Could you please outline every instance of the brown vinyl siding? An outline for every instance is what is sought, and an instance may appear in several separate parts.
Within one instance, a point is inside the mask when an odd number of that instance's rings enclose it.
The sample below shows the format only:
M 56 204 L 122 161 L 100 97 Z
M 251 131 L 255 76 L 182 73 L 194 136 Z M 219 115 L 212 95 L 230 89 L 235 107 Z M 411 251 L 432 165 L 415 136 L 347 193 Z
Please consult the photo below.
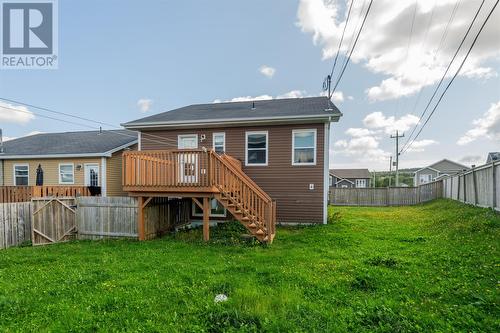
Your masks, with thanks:
M 225 132 L 225 144 L 227 153 L 241 161 L 243 170 L 277 202 L 277 222 L 292 223 L 323 223 L 324 153 L 324 122 L 316 124 L 259 126 L 198 129 L 160 130 L 156 131 L 148 130 L 142 130 L 141 150 L 170 149 L 177 149 L 178 134 L 198 134 L 198 147 L 212 148 L 212 133 Z M 316 165 L 310 166 L 292 166 L 292 133 L 293 129 L 316 129 L 317 133 Z M 268 166 L 245 166 L 245 144 L 247 131 L 268 131 Z M 164 138 L 164 145 L 156 141 L 162 141 L 155 136 L 148 140 L 148 133 Z M 201 134 L 205 134 L 206 139 L 201 142 Z M 314 190 L 309 190 L 309 184 L 314 184 Z

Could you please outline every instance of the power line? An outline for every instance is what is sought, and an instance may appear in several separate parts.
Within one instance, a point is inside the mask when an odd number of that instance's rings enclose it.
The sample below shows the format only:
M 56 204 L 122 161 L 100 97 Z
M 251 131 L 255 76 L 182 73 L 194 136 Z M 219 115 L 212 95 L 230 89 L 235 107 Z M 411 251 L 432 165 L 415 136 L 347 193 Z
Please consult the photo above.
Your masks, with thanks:
M 436 110 L 445 94 L 455 79 L 458 75 L 475 44 L 484 27 L 498 4 L 500 0 L 497 0 L 492 8 L 488 14 L 485 20 L 481 26 L 473 41 L 466 54 L 459 67 L 442 93 L 440 97 L 435 105 L 433 109 L 415 137 L 408 146 L 405 151 L 413 144 L 420 134 Z
M 45 107 L 41 107 L 33 104 L 26 103 L 11 99 L 0 97 L 0 100 L 6 101 L 10 103 L 18 104 L 48 112 L 61 115 L 97 124 L 111 127 L 117 129 L 122 129 L 122 127 L 107 123 L 75 115 L 58 111 L 53 110 Z M 85 127 L 94 129 L 101 129 L 99 128 L 91 127 L 88 125 L 73 122 L 47 116 L 39 114 L 36 114 L 31 111 L 25 111 L 13 108 L 6 107 L 1 105 L 0 107 L 11 109 L 19 112 L 30 113 L 37 115 L 37 116 L 54 120 L 66 122 L 71 124 Z M 173 143 L 177 144 L 177 140 L 166 138 L 148 133 L 141 133 L 141 137 L 145 135 L 165 141 L 169 141 Z
M 372 5 L 373 1 L 374 0 L 370 0 L 370 2 L 367 10 L 364 17 L 360 28 L 356 37 L 352 48 L 342 69 L 334 87 L 332 91 L 332 95 L 334 93 L 338 85 L 339 84 L 347 66 L 348 65 L 353 52 L 356 46 L 358 40 L 363 28 Z
M 330 75 L 332 78 L 337 61 L 343 41 L 346 30 L 350 17 L 352 7 L 355 0 L 352 0 L 349 7 L 345 25 L 342 33 L 341 37 L 336 54 L 332 68 Z
M 137 136 L 116 131 L 106 130 L 101 128 L 97 128 L 86 124 L 78 123 L 67 120 L 62 119 L 41 114 L 30 111 L 22 110 L 15 108 L 7 106 L 0 106 L 0 109 L 7 109 L 36 116 L 39 117 L 57 121 L 70 124 L 87 128 L 94 130 L 100 130 L 98 131 L 108 132 L 119 135 L 133 138 L 137 138 Z M 147 138 L 142 138 L 151 142 L 162 144 L 168 144 L 170 143 Z M 141 140 L 143 135 L 145 133 L 141 133 Z M 171 140 L 173 139 L 168 139 Z
M 455 17 L 456 12 L 462 0 L 457 0 L 450 16 L 447 23 L 439 44 L 435 50 L 432 57 L 434 60 L 440 51 L 444 41 L 447 35 L 449 27 L 453 21 Z M 411 112 L 413 114 L 416 110 L 421 98 L 423 91 L 426 89 L 425 86 L 419 91 Z M 435 1 L 431 16 L 428 24 L 424 39 L 422 43 L 421 47 L 422 49 L 427 38 L 428 33 L 434 14 L 436 2 Z M 404 147 L 408 143 L 411 137 L 414 133 L 418 125 L 418 122 L 413 128 L 409 136 L 406 141 Z
M 415 125 L 410 135 L 404 145 L 401 151 L 402 152 L 407 150 L 407 145 L 410 141 L 413 134 L 418 126 L 418 125 L 425 115 L 429 108 L 429 107 L 445 79 L 447 74 L 458 54 L 465 41 L 473 26 L 484 4 L 485 0 L 483 0 L 477 11 L 465 34 L 460 43 L 452 58 L 440 80 L 428 102 L 425 108 L 419 118 L 419 121 Z

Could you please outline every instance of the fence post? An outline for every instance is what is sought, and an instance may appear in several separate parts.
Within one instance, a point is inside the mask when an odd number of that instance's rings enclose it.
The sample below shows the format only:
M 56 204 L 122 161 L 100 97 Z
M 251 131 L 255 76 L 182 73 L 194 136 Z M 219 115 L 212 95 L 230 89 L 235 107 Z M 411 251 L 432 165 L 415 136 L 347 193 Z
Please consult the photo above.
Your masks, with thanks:
M 497 196 L 496 179 L 497 175 L 496 174 L 496 169 L 495 162 L 492 162 L 492 182 L 493 180 L 492 189 L 493 193 L 492 194 L 492 208 L 495 209 L 496 207 Z
M 477 178 L 475 169 L 473 169 L 472 173 L 473 177 L 473 181 L 474 195 L 474 205 L 477 205 L 478 203 L 478 195 L 477 186 L 477 182 L 476 178 Z

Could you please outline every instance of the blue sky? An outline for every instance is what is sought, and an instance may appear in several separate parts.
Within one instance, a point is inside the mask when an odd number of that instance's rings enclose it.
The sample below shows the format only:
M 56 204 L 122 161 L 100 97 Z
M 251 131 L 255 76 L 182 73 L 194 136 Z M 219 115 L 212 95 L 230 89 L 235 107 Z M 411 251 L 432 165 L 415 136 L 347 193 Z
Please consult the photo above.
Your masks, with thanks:
M 70 1 L 59 1 L 59 68 L 55 70 L 0 70 L 0 96 L 117 125 L 137 118 L 189 104 L 243 98 L 320 95 L 323 79 L 333 64 L 332 51 L 336 49 L 345 18 L 345 3 L 316 0 L 286 1 Z M 408 16 L 412 13 L 414 1 L 392 3 L 384 0 L 376 1 L 353 58 L 340 84 L 335 100 L 344 117 L 332 126 L 331 163 L 334 167 L 366 167 L 380 170 L 388 167 L 388 157 L 393 151 L 394 142 L 388 138 L 392 130 L 398 128 L 406 132 L 411 129 L 435 85 L 435 77 L 442 75 L 442 65 L 449 61 L 450 55 L 480 2 L 472 0 L 460 5 L 436 64 L 420 63 L 420 50 L 434 50 L 456 1 L 444 1 L 437 7 L 434 1 L 418 1 L 414 31 L 408 56 L 405 52 L 409 34 Z M 464 76 L 459 76 L 419 138 L 420 144 L 400 158 L 403 167 L 420 166 L 446 157 L 468 164 L 481 162 L 489 151 L 500 151 L 500 96 L 498 23 L 496 12 L 479 43 Z M 37 117 L 28 119 L 11 110 L 0 109 L 0 125 L 6 137 L 18 137 L 33 132 L 83 130 L 87 128 Z M 353 7 L 353 21 L 361 11 L 363 2 L 358 0 Z M 413 111 L 416 98 L 423 86 L 420 102 Z M 383 81 L 392 78 L 399 86 Z M 491 8 L 493 1 L 486 1 L 485 8 Z M 32 112 L 48 114 L 29 107 Z M 434 22 L 428 21 L 433 10 Z M 424 72 L 429 79 L 418 76 Z

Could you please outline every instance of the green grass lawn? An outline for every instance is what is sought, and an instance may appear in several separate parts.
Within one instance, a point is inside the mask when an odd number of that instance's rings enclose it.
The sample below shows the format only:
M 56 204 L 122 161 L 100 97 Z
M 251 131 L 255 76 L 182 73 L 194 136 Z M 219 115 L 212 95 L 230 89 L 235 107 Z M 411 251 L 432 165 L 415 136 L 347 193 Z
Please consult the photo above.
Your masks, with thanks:
M 291 228 L 279 228 L 274 243 L 268 247 L 238 241 L 234 225 L 213 231 L 214 242 L 203 245 L 200 229 L 146 242 L 126 241 L 84 241 L 40 247 L 11 248 L 0 252 L 0 331 L 170 331 L 207 332 L 230 331 L 311 332 L 354 331 L 379 332 L 418 331 L 500 331 L 499 284 L 500 217 L 491 211 L 444 200 L 424 205 L 396 208 L 377 208 L 329 207 L 335 213 L 335 222 L 326 226 Z M 228 302 L 215 304 L 214 296 L 223 292 L 229 296 Z

